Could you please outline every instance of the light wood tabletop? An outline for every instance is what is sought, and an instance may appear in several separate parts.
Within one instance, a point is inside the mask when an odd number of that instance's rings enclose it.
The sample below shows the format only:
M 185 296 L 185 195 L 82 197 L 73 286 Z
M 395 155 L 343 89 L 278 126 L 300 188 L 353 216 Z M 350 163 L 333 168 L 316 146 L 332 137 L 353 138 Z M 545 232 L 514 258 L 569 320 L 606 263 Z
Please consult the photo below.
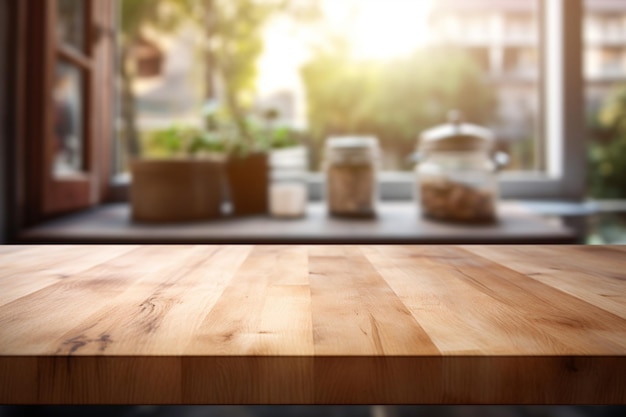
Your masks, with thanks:
M 626 403 L 626 246 L 568 246 L 282 245 L 25 245 L 0 247 L 0 403 L 269 404 L 417 404 L 523 404 Z

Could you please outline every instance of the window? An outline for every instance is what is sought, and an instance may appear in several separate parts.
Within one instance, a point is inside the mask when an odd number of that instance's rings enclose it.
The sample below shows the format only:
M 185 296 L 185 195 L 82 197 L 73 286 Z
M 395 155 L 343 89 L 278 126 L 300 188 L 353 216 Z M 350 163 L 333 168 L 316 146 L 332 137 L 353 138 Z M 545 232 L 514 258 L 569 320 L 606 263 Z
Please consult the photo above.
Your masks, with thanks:
M 34 221 L 53 214 L 111 200 L 123 187 L 110 186 L 110 179 L 124 171 L 133 147 L 121 119 L 125 112 L 138 111 L 137 126 L 143 135 L 151 129 L 163 129 L 175 122 L 205 126 L 219 101 L 225 90 L 224 80 L 206 66 L 188 67 L 191 62 L 205 63 L 213 58 L 207 51 L 220 47 L 230 50 L 234 45 L 223 40 L 207 44 L 205 31 L 212 30 L 210 14 L 204 15 L 198 9 L 185 12 L 192 20 L 171 19 L 177 12 L 167 8 L 168 1 L 149 2 L 57 0 L 45 2 L 26 0 L 18 6 L 24 9 L 26 26 L 20 30 L 27 48 L 22 48 L 21 67 L 24 71 L 19 94 L 27 102 L 20 107 L 21 129 L 18 136 L 29 139 L 21 148 L 27 166 L 23 179 L 25 207 L 36 212 L 26 215 Z M 504 198 L 578 198 L 583 195 L 586 176 L 586 139 L 582 89 L 586 87 L 588 109 L 599 109 L 623 75 L 619 64 L 624 61 L 624 15 L 605 7 L 620 3 L 595 0 L 534 0 L 493 2 L 517 8 L 509 20 L 491 12 L 479 19 L 489 36 L 464 39 L 465 25 L 481 26 L 463 21 L 463 13 L 436 15 L 405 13 L 405 23 L 377 38 L 376 22 L 397 22 L 393 2 L 370 0 L 371 8 L 360 21 L 354 21 L 353 34 L 362 39 L 355 52 L 362 57 L 369 44 L 377 57 L 398 56 L 416 45 L 390 39 L 420 40 L 425 45 L 429 36 L 437 36 L 442 49 L 453 44 L 467 49 L 466 61 L 474 64 L 482 78 L 498 85 L 516 79 L 502 94 L 506 102 L 491 114 L 510 117 L 508 123 L 490 124 L 504 138 L 518 138 L 499 144 L 515 156 L 510 168 L 500 176 Z M 257 74 L 256 88 L 246 81 L 240 97 L 246 107 L 253 110 L 261 127 L 295 120 L 295 129 L 310 124 L 306 109 L 298 106 L 298 97 L 306 97 L 306 87 L 298 83 L 299 74 L 270 62 L 289 56 L 306 63 L 310 57 L 293 43 L 299 39 L 314 42 L 325 22 L 295 24 L 299 11 L 290 12 L 254 35 L 267 40 L 264 50 L 254 43 L 255 65 L 243 72 Z M 397 146 L 386 146 L 385 171 L 380 175 L 382 198 L 409 199 L 412 195 L 413 176 L 405 156 L 414 149 L 417 133 L 443 119 L 448 108 L 434 100 L 418 100 L 410 90 L 400 101 L 430 112 L 432 118 L 403 132 L 406 141 Z M 154 5 L 156 14 L 168 18 L 161 28 L 152 23 L 114 51 L 113 10 L 117 9 L 120 28 L 124 27 L 124 6 L 140 3 Z M 324 177 L 318 172 L 310 173 L 311 197 L 320 198 Z M 598 172 L 618 172 L 614 166 L 599 159 Z M 359 98 L 363 83 L 351 84 L 340 82 Z M 310 148 L 312 162 L 322 160 L 319 144 Z M 121 83 L 124 70 L 136 74 L 132 84 Z M 417 65 L 397 74 L 410 78 L 421 68 Z M 586 59 L 587 83 L 581 77 L 583 46 Z M 378 117 L 399 118 L 399 112 L 378 111 Z M 431 3 L 470 5 L 479 1 L 447 1 Z M 403 93 L 400 77 L 390 77 L 396 90 Z M 586 28 L 595 31 L 582 42 L 583 17 Z M 129 91 L 136 106 L 124 107 Z M 522 127 L 532 133 L 526 137 L 516 134 Z M 610 78 L 602 76 L 602 68 L 611 68 Z M 241 15 L 240 11 L 227 9 L 230 17 Z M 122 112 L 114 118 L 111 110 L 114 105 Z M 282 84 L 294 85 L 294 91 L 280 88 Z M 346 20 L 338 19 L 334 25 L 341 28 Z M 610 29 L 602 28 L 608 18 Z M 346 64 L 347 73 L 356 69 Z M 114 60 L 119 64 L 111 73 Z M 386 103 L 383 109 L 396 108 Z M 372 65 L 372 73 L 381 70 Z M 311 1 L 318 6 L 325 2 Z
M 511 153 L 512 163 L 501 177 L 503 197 L 540 198 L 575 198 L 583 195 L 585 171 L 582 117 L 578 107 L 582 102 L 579 72 L 581 57 L 580 41 L 582 9 L 579 1 L 550 0 L 497 1 L 481 11 L 479 1 L 391 2 L 376 1 L 315 2 L 322 17 L 313 23 L 293 24 L 302 16 L 283 14 L 271 20 L 257 35 L 265 41 L 263 53 L 258 54 L 256 88 L 244 89 L 240 95 L 246 107 L 261 125 L 287 123 L 295 129 L 307 128 L 311 157 L 311 193 L 314 198 L 321 195 L 322 174 L 315 174 L 322 158 L 319 137 L 311 141 L 310 97 L 298 67 L 310 62 L 314 49 L 303 49 L 302 45 L 320 42 L 320 34 L 331 35 L 329 39 L 351 38 L 356 65 L 344 62 L 345 79 L 338 77 L 335 89 L 328 92 L 329 97 L 339 97 L 337 87 L 345 93 L 346 107 L 355 110 L 351 122 L 355 133 L 365 133 L 368 128 L 382 139 L 384 171 L 381 176 L 383 198 L 411 198 L 413 179 L 406 156 L 414 150 L 419 131 L 443 121 L 451 103 L 403 90 L 400 77 L 417 77 L 421 66 L 411 66 L 391 77 L 391 86 L 397 85 L 399 95 L 376 109 L 378 119 L 407 117 L 403 127 L 388 135 L 382 127 L 393 125 L 393 121 L 378 121 L 374 125 L 370 116 L 360 121 L 356 110 L 367 113 L 368 100 L 362 100 L 365 77 L 350 85 L 349 74 L 375 77 L 384 71 L 382 62 L 409 56 L 413 47 L 460 51 L 482 76 L 485 88 L 495 91 L 497 105 L 480 117 L 481 106 L 469 107 L 469 120 L 490 126 L 501 140 L 498 147 Z M 175 31 L 161 30 L 158 23 L 147 24 L 123 50 L 124 68 L 118 68 L 118 75 L 130 69 L 136 74 L 130 85 L 120 82 L 121 112 L 118 116 L 117 173 L 125 172 L 131 146 L 123 118 L 128 116 L 124 103 L 130 90 L 134 96 L 138 142 L 145 147 L 153 133 L 178 123 L 203 128 L 206 124 L 206 112 L 214 111 L 224 97 L 225 81 L 207 69 L 207 28 L 188 18 L 182 18 Z M 431 116 L 419 122 L 419 115 L 402 116 L 398 104 L 423 108 Z M 324 131 L 347 133 L 349 123 Z M 328 78 L 322 60 L 315 71 Z M 264 119 L 268 109 L 276 113 L 275 119 Z M 327 69 L 340 67 L 336 62 L 328 61 Z M 620 58 L 612 57 L 610 66 L 614 67 Z M 168 10 L 158 10 L 164 18 L 168 16 Z M 123 0 L 120 18 L 124 22 Z M 417 122 L 408 128 L 407 120 Z M 365 64 L 368 59 L 379 64 Z M 170 10 L 170 17 L 178 12 Z
M 91 206 L 101 200 L 107 189 L 111 171 L 106 168 L 110 155 L 107 145 L 110 134 L 108 117 L 112 101 L 107 86 L 112 86 L 110 66 L 112 59 L 112 1 L 74 0 L 53 0 L 41 2 L 27 0 L 18 4 L 19 15 L 25 16 L 17 35 L 19 46 L 18 66 L 22 68 L 18 117 L 21 121 L 18 136 L 24 138 L 20 148 L 23 191 L 21 204 L 25 209 L 23 224 L 35 223 L 50 216 Z

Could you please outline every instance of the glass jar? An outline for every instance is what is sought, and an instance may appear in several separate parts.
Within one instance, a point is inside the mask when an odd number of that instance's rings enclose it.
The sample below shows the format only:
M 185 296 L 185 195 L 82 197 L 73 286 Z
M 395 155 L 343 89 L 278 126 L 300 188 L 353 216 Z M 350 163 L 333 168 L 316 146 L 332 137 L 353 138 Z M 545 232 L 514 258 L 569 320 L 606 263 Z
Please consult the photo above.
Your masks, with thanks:
M 490 131 L 481 127 L 461 122 L 459 114 L 455 112 L 450 115 L 450 123 L 423 132 L 419 141 L 416 171 L 416 195 L 422 214 L 427 217 L 445 221 L 473 223 L 493 223 L 497 218 L 498 185 L 497 172 L 508 161 L 508 155 L 499 152 L 492 156 L 494 137 Z
M 284 218 L 294 218 L 303 217 L 306 213 L 306 207 L 308 199 L 308 191 L 306 179 L 308 171 L 308 155 L 307 150 L 303 145 L 294 147 L 272 150 L 270 153 L 270 165 L 271 179 L 269 187 L 269 209 L 270 213 L 273 217 Z
M 328 139 L 326 143 L 326 159 L 325 163 L 326 179 L 326 197 L 329 214 L 336 216 L 353 217 L 375 217 L 377 198 L 377 177 L 379 150 L 377 138 L 366 136 L 351 136 L 349 137 L 333 137 Z

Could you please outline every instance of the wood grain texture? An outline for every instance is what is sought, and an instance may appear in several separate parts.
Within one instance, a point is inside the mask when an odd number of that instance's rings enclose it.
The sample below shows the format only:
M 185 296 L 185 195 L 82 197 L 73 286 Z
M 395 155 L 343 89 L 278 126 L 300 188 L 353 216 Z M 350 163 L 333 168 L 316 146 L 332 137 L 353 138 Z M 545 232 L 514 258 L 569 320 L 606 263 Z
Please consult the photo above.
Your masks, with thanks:
M 278 245 L 154 245 L 56 246 L 0 246 L 0 403 L 15 404 L 42 403 L 266 404 L 281 403 L 314 404 L 487 403 L 543 404 L 570 403 L 626 403 L 626 247 L 617 246 L 560 246 Z

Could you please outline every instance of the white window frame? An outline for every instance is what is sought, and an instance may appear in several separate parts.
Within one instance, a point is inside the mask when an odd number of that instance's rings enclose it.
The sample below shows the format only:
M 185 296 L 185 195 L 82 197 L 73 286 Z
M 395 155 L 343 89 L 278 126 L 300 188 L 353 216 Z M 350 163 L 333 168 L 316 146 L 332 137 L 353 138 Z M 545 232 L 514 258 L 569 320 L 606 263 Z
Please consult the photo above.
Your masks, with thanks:
M 504 198 L 581 200 L 585 197 L 587 161 L 586 152 L 586 131 L 584 97 L 583 52 L 583 21 L 584 13 L 583 0 L 543 0 L 539 1 L 541 18 L 540 40 L 543 70 L 541 87 L 543 115 L 542 133 L 544 138 L 545 171 L 535 173 L 502 173 L 500 184 L 501 193 Z
M 544 169 L 540 171 L 503 172 L 499 175 L 500 197 L 507 199 L 542 199 L 580 201 L 586 196 L 586 171 L 587 167 L 585 141 L 583 54 L 583 0 L 537 0 L 540 25 L 539 45 L 543 70 L 538 84 L 541 96 L 540 105 L 540 129 L 543 139 L 539 155 L 543 160 Z M 414 198 L 414 173 L 385 171 L 379 173 L 379 190 L 381 200 L 409 200 Z M 319 200 L 324 198 L 324 173 L 311 173 L 308 177 L 310 200 Z M 113 180 L 113 189 L 128 187 L 128 176 L 118 177 Z

